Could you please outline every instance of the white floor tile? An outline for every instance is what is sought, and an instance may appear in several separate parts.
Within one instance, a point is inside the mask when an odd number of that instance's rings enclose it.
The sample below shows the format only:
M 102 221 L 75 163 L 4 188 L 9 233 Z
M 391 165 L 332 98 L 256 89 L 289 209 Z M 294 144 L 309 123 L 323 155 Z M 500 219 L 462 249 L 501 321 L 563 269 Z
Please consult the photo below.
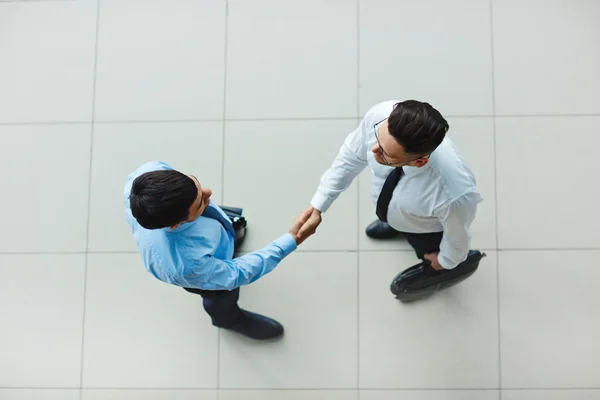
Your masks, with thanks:
M 600 343 L 598 339 L 600 332 L 600 323 L 597 317 L 597 305 L 600 300 L 596 282 L 600 279 L 600 272 L 597 261 L 600 257 L 600 251 L 516 251 L 500 253 L 500 273 L 502 376 L 503 388 L 589 388 L 600 387 Z
M 477 180 L 477 186 L 484 199 L 479 205 L 476 218 L 472 226 L 472 248 L 494 249 L 496 245 L 495 200 L 494 142 L 492 120 L 487 118 L 450 118 L 448 121 L 450 125 L 449 137 L 453 140 L 466 159 Z M 387 250 L 410 249 L 405 240 L 374 240 L 367 237 L 364 231 L 367 226 L 376 219 L 375 206 L 370 197 L 371 179 L 371 171 L 365 171 L 360 178 L 359 196 L 360 200 L 359 229 L 359 249 L 364 250 Z
M 0 122 L 47 122 L 90 121 L 92 116 L 93 84 L 95 49 L 97 0 L 80 0 L 78 1 L 30 2 L 8 2 L 0 4 L 1 47 L 2 51 L 0 66 Z
M 217 400 L 217 392 L 213 390 L 112 390 L 82 390 L 82 400 Z
M 246 251 L 261 248 L 280 235 L 287 233 L 295 216 L 308 206 L 318 187 L 322 175 L 331 165 L 347 135 L 356 128 L 356 120 L 334 120 L 330 121 L 248 121 L 228 122 L 226 126 L 225 177 L 225 204 L 244 207 L 248 222 L 248 235 L 243 247 Z M 358 207 L 356 185 L 351 185 L 323 216 L 323 221 L 316 234 L 301 245 L 300 250 L 357 250 L 356 216 Z
M 600 47 L 597 40 L 600 36 L 600 27 L 596 21 L 600 11 L 600 2 L 587 0 L 557 0 L 549 2 L 542 0 L 504 0 L 493 2 L 494 48 L 496 112 L 500 114 L 573 114 L 600 113 L 598 94 L 600 90 L 600 79 L 597 71 L 600 70 Z
M 168 163 L 175 169 L 197 177 L 203 187 L 210 187 L 213 191 L 213 199 L 218 202 L 221 198 L 222 176 L 222 122 L 201 122 L 199 123 L 167 123 L 101 124 L 95 126 L 92 177 L 92 192 L 90 226 L 90 251 L 135 251 L 137 247 L 125 218 L 124 209 L 124 187 L 129 174 L 146 162 L 161 160 Z
M 223 115 L 225 40 L 225 0 L 157 0 L 149 2 L 142 0 L 102 0 L 100 10 L 100 29 L 99 36 L 95 120 L 143 120 L 220 119 Z
M 240 298 L 242 307 L 275 318 L 283 324 L 286 329 L 284 339 L 271 343 L 256 343 L 230 332 L 221 332 L 220 357 L 220 387 L 224 389 L 241 388 L 248 389 L 255 388 L 292 389 L 309 388 L 317 389 L 332 388 L 338 389 L 357 388 L 357 259 L 355 253 L 324 253 L 295 253 L 288 258 L 272 273 L 253 284 L 242 289 Z
M 126 254 L 110 255 L 90 255 L 87 276 L 87 289 L 83 387 L 88 388 L 203 388 L 212 389 L 217 387 L 217 361 L 218 331 L 210 324 L 210 319 L 203 309 L 201 297 L 187 292 L 180 288 L 162 283 L 150 275 L 143 267 L 139 256 Z
M 600 117 L 544 117 L 540 118 L 502 118 L 497 120 L 497 153 L 499 244 L 500 248 L 598 248 L 600 243 L 600 231 L 596 228 L 600 223 L 600 217 L 596 211 L 600 200 L 600 191 L 597 183 L 596 150 L 600 144 L 599 126 Z
M 421 391 L 407 390 L 405 391 L 361 391 L 359 400 L 499 400 L 499 392 L 496 390 L 472 390 L 468 391 L 464 390 L 441 390 Z
M 80 400 L 80 391 L 77 389 L 0 389 L 0 399 L 5 400 Z
M 51 252 L 84 251 L 86 244 L 89 167 L 91 128 L 90 124 L 75 124 L 71 125 L 10 125 L 0 126 L 0 170 L 4 171 L 2 182 L 2 197 L 0 201 L 3 211 L 3 229 L 0 235 L 0 252 Z
M 358 395 L 357 391 L 320 390 L 287 390 L 283 391 L 273 390 L 264 391 L 258 390 L 247 391 L 241 390 L 223 390 L 219 392 L 219 400 L 358 400 Z
M 359 267 L 359 293 L 360 385 L 361 389 L 400 388 L 436 389 L 441 388 L 498 388 L 498 336 L 496 255 L 492 251 L 482 261 L 477 272 L 464 282 L 419 302 L 404 304 L 395 299 L 389 288 L 392 280 L 397 274 L 415 263 L 414 254 L 410 252 L 373 252 L 360 254 Z
M 361 115 L 378 102 L 390 99 L 415 99 L 428 102 L 444 115 L 492 115 L 492 66 L 490 12 L 489 2 L 466 0 L 450 2 L 442 0 L 430 0 L 418 2 L 387 0 L 360 1 L 360 67 L 360 107 Z
M 357 1 L 335 0 L 324 2 L 317 0 L 307 0 L 300 2 L 283 2 L 275 0 L 257 0 L 250 2 L 243 0 L 230 0 L 228 23 L 227 90 L 227 118 L 261 119 L 292 118 L 330 118 L 357 117 Z
M 0 321 L 4 321 L 0 334 L 0 387 L 7 388 L 11 387 L 26 388 L 78 387 L 80 379 L 83 315 L 85 255 L 0 255 Z M 21 392 L 11 394 L 12 398 L 30 398 Z M 42 398 L 39 392 L 33 392 L 36 398 Z M 50 390 L 50 396 L 55 396 L 56 392 Z
M 600 390 L 504 390 L 502 394 L 501 400 L 596 400 L 600 398 Z

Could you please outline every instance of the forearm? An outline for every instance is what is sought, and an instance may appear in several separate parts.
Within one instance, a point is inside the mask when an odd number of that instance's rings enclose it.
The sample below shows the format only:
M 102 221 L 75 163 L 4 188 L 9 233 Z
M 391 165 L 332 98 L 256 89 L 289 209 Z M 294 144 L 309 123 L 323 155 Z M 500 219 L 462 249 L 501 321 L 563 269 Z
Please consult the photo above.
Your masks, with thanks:
M 253 282 L 272 271 L 283 259 L 295 250 L 297 246 L 294 238 L 289 234 L 285 234 L 261 249 L 230 260 L 221 260 L 209 257 L 199 266 L 189 273 L 183 279 L 185 282 L 180 286 L 210 290 L 232 290 L 239 287 Z
M 441 266 L 446 269 L 453 269 L 467 258 L 471 244 L 471 234 L 470 227 L 475 217 L 476 213 L 477 205 L 470 202 L 458 201 L 444 212 L 439 214 L 440 220 L 444 231 L 442 240 L 440 246 L 440 251 L 438 255 L 438 261 Z
M 462 262 L 467 258 L 470 247 L 470 240 L 457 241 L 443 240 L 440 246 L 440 251 L 438 255 L 438 261 L 441 266 L 445 269 L 452 269 Z
M 350 148 L 347 143 L 344 143 L 337 156 L 329 169 L 322 175 L 318 188 L 311 201 L 311 206 L 322 212 L 326 212 L 331 205 L 352 183 L 356 177 L 368 164 L 366 160 L 358 157 Z

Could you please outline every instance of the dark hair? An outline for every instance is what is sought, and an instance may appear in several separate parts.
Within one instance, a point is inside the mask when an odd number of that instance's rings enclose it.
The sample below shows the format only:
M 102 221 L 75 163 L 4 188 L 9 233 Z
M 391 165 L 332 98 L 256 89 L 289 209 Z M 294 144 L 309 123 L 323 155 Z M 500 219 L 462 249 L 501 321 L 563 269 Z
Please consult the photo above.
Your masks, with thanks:
M 145 173 L 136 178 L 133 183 L 130 195 L 130 207 L 133 215 L 141 226 L 147 229 L 158 229 L 173 226 L 186 220 L 189 214 L 189 208 L 198 197 L 198 189 L 194 180 L 182 173 L 172 170 L 159 170 Z
M 390 133 L 405 150 L 407 154 L 422 155 L 427 155 L 434 151 L 442 142 L 449 127 L 447 122 L 438 111 L 429 104 L 413 100 L 408 100 L 396 104 L 388 119 L 388 128 Z

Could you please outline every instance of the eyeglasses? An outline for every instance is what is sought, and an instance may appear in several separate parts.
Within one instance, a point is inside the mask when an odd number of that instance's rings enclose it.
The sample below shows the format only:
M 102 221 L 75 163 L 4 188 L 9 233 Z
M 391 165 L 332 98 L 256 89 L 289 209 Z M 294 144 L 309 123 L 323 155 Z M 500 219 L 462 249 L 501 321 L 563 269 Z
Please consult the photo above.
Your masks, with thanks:
M 387 154 L 381 145 L 379 138 L 378 130 L 380 124 L 387 120 L 387 117 L 375 124 L 373 128 L 374 130 L 375 137 L 379 147 L 379 152 L 385 164 L 389 166 L 397 166 L 395 167 L 405 166 L 409 163 L 425 157 L 429 156 L 429 154 L 425 155 L 412 159 L 403 162 L 399 162 L 391 163 L 385 157 Z

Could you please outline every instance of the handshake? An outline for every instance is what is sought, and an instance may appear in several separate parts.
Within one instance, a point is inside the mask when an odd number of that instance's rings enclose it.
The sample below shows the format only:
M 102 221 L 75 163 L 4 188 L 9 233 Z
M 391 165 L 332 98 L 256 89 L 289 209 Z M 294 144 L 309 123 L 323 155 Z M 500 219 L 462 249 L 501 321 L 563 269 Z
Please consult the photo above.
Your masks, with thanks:
M 311 206 L 304 210 L 295 218 L 289 231 L 289 232 L 295 239 L 298 246 L 314 233 L 322 220 L 320 211 Z

